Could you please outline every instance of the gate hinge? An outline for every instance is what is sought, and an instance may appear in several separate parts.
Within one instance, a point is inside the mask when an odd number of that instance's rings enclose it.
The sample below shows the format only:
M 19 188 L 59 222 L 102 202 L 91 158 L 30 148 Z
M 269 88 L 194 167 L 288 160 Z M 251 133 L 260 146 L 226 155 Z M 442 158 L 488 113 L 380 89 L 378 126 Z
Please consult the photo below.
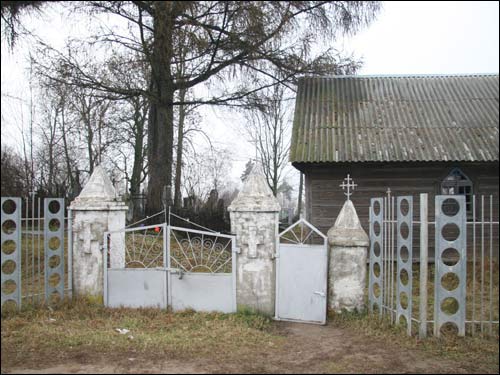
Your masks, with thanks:
M 279 254 L 275 253 L 271 255 L 271 260 L 275 260 L 275 259 L 279 258 Z
M 239 254 L 241 254 L 241 249 L 239 247 L 235 247 L 234 253 Z

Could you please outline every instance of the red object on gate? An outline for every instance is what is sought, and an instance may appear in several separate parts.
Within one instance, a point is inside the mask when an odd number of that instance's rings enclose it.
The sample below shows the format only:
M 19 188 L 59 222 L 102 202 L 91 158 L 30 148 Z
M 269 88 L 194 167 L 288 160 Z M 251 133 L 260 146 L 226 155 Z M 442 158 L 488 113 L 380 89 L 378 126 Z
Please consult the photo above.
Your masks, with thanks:
M 155 226 L 154 231 L 158 233 L 159 231 L 160 233 L 160 227 L 156 227 Z

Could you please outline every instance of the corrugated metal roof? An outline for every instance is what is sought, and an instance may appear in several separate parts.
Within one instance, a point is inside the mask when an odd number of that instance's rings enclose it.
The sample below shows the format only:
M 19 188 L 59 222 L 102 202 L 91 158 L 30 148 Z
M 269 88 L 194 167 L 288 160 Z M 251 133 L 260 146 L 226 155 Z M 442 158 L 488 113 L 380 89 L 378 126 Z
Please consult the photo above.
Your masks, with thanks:
M 499 161 L 499 74 L 483 74 L 478 75 L 388 76 L 354 76 L 306 77 L 299 80 L 294 119 L 290 158 L 290 162 L 352 162 L 375 161 Z

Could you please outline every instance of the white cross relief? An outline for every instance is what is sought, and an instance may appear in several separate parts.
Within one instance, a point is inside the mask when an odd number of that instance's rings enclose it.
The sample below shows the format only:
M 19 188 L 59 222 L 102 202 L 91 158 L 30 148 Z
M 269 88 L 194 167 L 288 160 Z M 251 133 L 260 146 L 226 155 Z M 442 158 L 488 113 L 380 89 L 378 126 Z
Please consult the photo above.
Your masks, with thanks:
M 243 244 L 247 244 L 248 246 L 248 250 L 247 257 L 250 258 L 257 258 L 257 253 L 258 245 L 262 245 L 264 240 L 262 235 L 257 235 L 257 231 L 255 226 L 250 226 L 248 229 L 248 235 L 243 236 L 242 241 Z
M 355 184 L 353 180 L 351 179 L 349 173 L 341 185 L 338 185 L 344 190 L 346 187 L 347 189 L 347 193 L 344 192 L 344 193 L 347 197 L 348 200 L 350 200 L 350 196 L 352 195 L 351 188 L 353 189 L 359 185 Z

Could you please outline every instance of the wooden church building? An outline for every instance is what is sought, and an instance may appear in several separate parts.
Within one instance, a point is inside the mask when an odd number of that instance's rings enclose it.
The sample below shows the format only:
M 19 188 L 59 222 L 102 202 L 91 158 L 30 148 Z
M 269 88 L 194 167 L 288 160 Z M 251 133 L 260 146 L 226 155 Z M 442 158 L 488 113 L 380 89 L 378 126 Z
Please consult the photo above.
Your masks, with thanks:
M 414 218 L 418 220 L 418 205 L 419 193 L 429 193 L 429 220 L 433 219 L 435 194 L 462 194 L 466 196 L 468 215 L 472 216 L 472 196 L 493 195 L 494 218 L 498 221 L 499 165 L 499 74 L 481 74 L 477 75 L 356 76 L 304 77 L 299 80 L 294 117 L 290 157 L 293 166 L 305 175 L 305 217 L 324 233 L 332 226 L 345 200 L 343 192 L 339 186 L 348 173 L 358 186 L 351 197 L 367 234 L 370 197 L 384 197 L 389 187 L 393 196 L 414 195 Z M 480 215 L 476 206 L 476 216 Z

